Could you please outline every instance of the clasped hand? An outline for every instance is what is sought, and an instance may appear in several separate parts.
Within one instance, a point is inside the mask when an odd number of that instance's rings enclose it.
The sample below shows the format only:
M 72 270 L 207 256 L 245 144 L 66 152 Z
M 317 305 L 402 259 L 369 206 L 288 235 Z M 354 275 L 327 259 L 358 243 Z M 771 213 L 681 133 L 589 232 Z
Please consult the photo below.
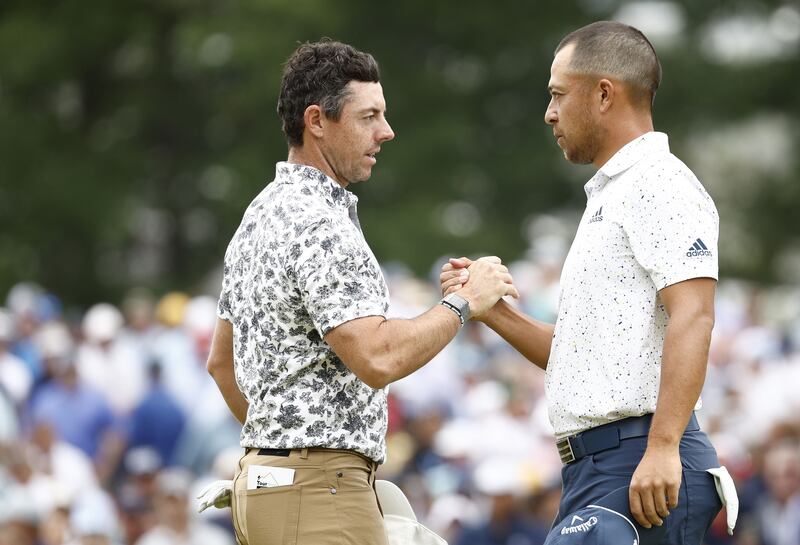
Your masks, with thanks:
M 480 320 L 497 302 L 501 298 L 507 294 L 518 299 L 519 295 L 507 267 L 503 265 L 499 257 L 493 256 L 486 256 L 474 261 L 465 257 L 457 258 L 452 258 L 443 266 L 440 276 L 441 288 L 444 296 L 457 291 L 469 301 L 472 317 Z

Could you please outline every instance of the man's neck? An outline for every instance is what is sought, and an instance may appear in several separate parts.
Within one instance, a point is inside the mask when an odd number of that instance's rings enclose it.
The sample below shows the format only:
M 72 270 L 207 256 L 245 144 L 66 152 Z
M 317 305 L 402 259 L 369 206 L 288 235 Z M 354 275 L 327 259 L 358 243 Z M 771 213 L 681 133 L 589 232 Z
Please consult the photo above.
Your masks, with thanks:
M 312 167 L 322 172 L 335 181 L 345 189 L 349 183 L 343 182 L 337 178 L 332 167 L 318 147 L 314 146 L 303 146 L 301 147 L 293 146 L 289 148 L 287 162 L 294 164 L 298 164 Z
M 605 144 L 595 157 L 593 164 L 597 169 L 601 168 L 621 149 L 629 143 L 645 134 L 654 130 L 652 119 L 648 117 L 646 118 L 636 118 L 614 125 L 613 131 L 607 131 L 604 137 L 603 137 Z

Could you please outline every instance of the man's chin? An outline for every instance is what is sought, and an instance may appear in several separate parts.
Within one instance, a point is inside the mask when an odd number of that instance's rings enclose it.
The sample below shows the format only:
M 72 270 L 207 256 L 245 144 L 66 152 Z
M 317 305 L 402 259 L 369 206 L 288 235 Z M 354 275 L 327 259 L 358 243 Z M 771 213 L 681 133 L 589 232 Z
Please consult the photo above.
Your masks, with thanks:
M 564 158 L 570 163 L 578 165 L 582 165 L 591 164 L 593 161 L 589 159 L 584 156 L 572 154 L 565 150 L 563 150 Z
M 368 181 L 371 176 L 371 170 L 367 170 L 369 171 L 357 173 L 350 181 L 350 183 L 358 183 Z

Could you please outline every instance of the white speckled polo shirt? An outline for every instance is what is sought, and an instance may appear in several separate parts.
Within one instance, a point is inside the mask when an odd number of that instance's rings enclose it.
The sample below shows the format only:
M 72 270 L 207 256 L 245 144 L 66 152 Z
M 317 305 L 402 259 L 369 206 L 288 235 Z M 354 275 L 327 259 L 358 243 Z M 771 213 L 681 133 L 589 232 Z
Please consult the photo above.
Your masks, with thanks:
M 658 396 L 663 345 L 668 316 L 657 292 L 670 285 L 693 278 L 718 276 L 717 251 L 719 220 L 714 203 L 692 172 L 676 157 L 670 153 L 667 135 L 651 131 L 629 143 L 617 152 L 585 186 L 588 202 L 562 272 L 559 310 L 546 376 L 546 385 L 551 421 L 558 439 L 618 419 L 654 412 Z

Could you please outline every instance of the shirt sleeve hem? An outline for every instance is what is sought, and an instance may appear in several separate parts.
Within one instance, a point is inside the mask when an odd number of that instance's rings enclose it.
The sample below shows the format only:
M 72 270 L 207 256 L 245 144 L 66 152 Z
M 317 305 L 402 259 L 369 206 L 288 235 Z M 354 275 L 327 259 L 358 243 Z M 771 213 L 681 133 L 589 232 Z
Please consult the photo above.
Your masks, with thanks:
M 718 272 L 714 271 L 687 271 L 684 273 L 671 276 L 668 278 L 662 278 L 656 283 L 658 291 L 675 284 L 685 281 L 698 278 L 711 278 L 718 281 Z
M 386 314 L 383 308 L 370 307 L 353 309 L 353 311 L 346 315 L 338 316 L 336 319 L 328 321 L 323 324 L 318 324 L 317 328 L 323 338 L 326 335 L 332 330 L 345 323 L 356 319 L 374 316 L 378 316 L 386 318 Z

